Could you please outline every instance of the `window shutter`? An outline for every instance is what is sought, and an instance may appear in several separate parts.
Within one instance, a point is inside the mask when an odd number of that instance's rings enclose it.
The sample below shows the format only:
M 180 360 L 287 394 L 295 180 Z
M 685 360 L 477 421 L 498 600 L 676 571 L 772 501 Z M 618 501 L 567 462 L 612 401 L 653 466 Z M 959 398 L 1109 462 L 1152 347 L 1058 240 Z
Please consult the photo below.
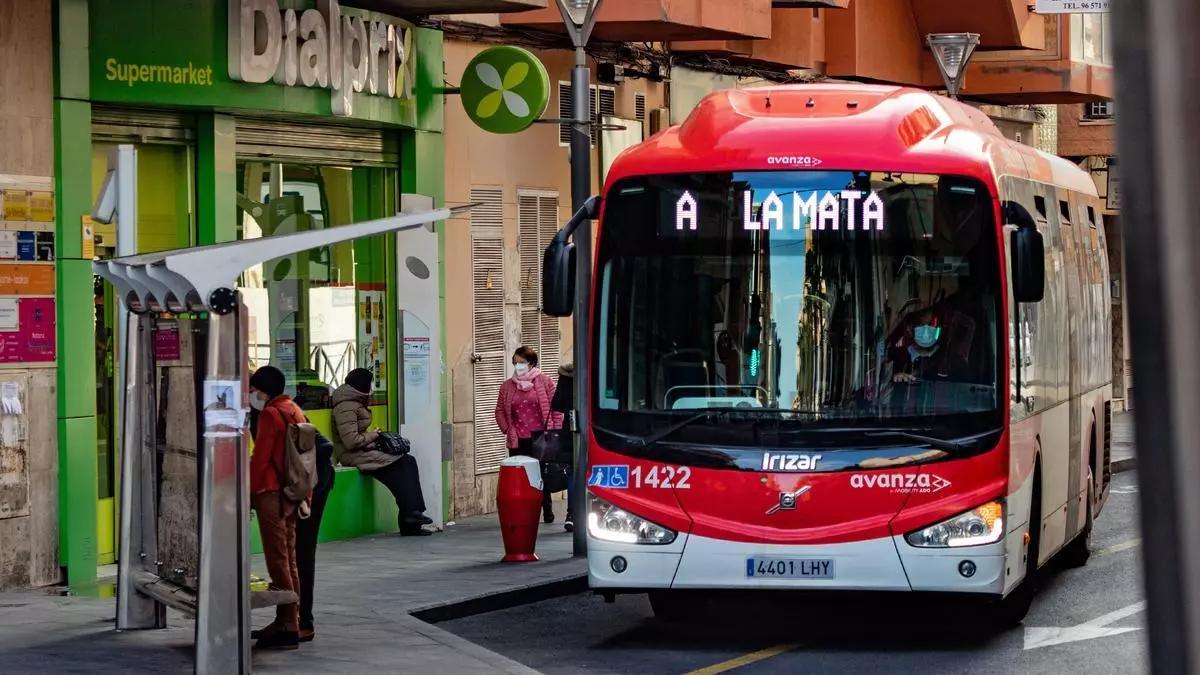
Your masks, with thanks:
M 559 81 L 559 119 L 572 119 L 572 85 L 568 83 Z M 559 124 L 559 144 L 563 146 L 569 146 L 572 130 L 571 124 Z
M 506 350 L 504 330 L 504 287 L 503 208 L 501 188 L 481 188 L 471 189 L 471 200 L 482 204 L 471 211 L 473 341 L 475 357 L 473 366 L 474 460 L 476 474 L 498 471 L 499 463 L 508 455 L 505 440 L 494 420 L 494 403 L 506 375 Z
M 595 146 L 597 139 L 597 128 L 594 123 L 598 121 L 597 112 L 597 89 L 595 85 L 591 85 L 589 92 L 589 118 L 593 123 L 589 128 L 591 146 Z
M 636 119 L 644 124 L 646 121 L 646 96 L 642 93 L 635 93 L 634 110 L 634 115 Z
M 559 228 L 558 196 L 555 192 L 535 190 L 520 190 L 518 196 L 519 241 L 521 292 L 521 342 L 539 352 L 539 368 L 552 376 L 560 361 L 559 344 L 561 337 L 557 318 L 544 315 L 542 311 L 541 280 L 542 272 L 541 268 L 543 252 Z
M 531 347 L 542 354 L 540 319 L 541 296 L 540 273 L 540 252 L 544 249 L 540 246 L 539 195 L 521 191 L 518 195 L 518 213 L 519 237 L 518 248 L 520 263 L 520 292 L 521 340 L 522 344 Z
M 593 87 L 591 102 L 591 118 L 593 122 L 591 129 L 591 141 L 594 146 L 597 141 L 601 121 L 604 116 L 616 116 L 615 108 L 616 92 L 614 88 L 608 87 Z
M 193 115 L 171 111 L 113 108 L 95 104 L 92 109 L 92 136 L 98 141 L 121 143 L 195 143 L 195 120 Z
M 238 116 L 236 120 L 236 151 L 239 156 L 281 158 L 321 164 L 340 164 L 348 162 L 378 165 L 397 165 L 399 161 L 399 148 L 397 138 L 382 128 L 340 126 L 336 127 L 314 123 L 267 118 L 258 118 Z
M 600 87 L 597 92 L 597 97 L 599 104 L 599 112 L 601 117 L 606 116 L 616 116 L 615 104 L 616 96 L 616 89 L 609 87 Z
M 539 254 L 536 261 L 538 300 L 538 316 L 540 320 L 541 362 L 543 370 L 553 375 L 560 363 L 560 344 L 561 336 L 559 318 L 546 315 L 542 310 L 541 294 L 541 252 L 546 249 L 560 227 L 557 194 L 546 194 L 539 197 Z
M 503 212 L 502 189 L 498 187 L 475 187 L 470 190 L 470 202 L 478 205 L 470 211 L 472 228 L 503 228 Z

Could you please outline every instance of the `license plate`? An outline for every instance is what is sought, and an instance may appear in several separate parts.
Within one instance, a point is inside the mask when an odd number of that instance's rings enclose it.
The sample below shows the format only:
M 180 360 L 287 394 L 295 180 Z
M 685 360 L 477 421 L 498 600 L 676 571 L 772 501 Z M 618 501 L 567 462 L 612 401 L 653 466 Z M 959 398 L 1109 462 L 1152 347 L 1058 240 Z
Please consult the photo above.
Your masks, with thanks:
M 834 579 L 834 561 L 830 559 L 753 557 L 746 560 L 746 577 L 781 578 L 824 579 Z

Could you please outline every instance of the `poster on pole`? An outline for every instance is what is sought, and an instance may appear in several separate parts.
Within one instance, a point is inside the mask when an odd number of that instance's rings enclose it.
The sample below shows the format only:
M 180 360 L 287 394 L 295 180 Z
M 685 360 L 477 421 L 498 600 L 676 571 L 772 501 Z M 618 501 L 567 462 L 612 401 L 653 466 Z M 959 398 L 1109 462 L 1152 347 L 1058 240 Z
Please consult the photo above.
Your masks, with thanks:
M 1035 13 L 1042 14 L 1098 13 L 1109 12 L 1111 0 L 1036 0 Z

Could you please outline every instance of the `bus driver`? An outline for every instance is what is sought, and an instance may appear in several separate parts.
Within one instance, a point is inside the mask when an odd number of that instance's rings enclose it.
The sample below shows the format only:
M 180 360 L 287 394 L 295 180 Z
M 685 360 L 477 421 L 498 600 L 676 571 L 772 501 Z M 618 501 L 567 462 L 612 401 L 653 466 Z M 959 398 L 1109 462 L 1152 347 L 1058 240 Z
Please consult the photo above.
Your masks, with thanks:
M 973 371 L 970 361 L 975 321 L 955 308 L 961 292 L 922 310 L 911 313 L 894 330 L 888 341 L 889 360 L 893 369 L 893 382 L 903 384 L 915 384 L 923 380 L 969 380 Z

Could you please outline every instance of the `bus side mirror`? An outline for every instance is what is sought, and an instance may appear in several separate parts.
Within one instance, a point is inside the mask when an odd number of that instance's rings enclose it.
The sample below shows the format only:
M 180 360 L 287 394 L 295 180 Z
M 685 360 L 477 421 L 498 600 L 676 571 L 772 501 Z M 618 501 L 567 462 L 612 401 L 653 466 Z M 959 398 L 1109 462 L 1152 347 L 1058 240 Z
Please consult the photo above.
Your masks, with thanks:
M 543 255 L 542 276 L 541 281 L 542 285 L 543 313 L 549 316 L 560 317 L 570 316 L 574 311 L 576 287 L 575 246 L 570 240 L 576 229 L 583 223 L 598 217 L 601 203 L 599 196 L 593 196 L 587 200 L 555 236 L 547 247 Z
M 1043 238 L 1036 228 L 1033 218 L 1025 208 L 1016 202 L 1009 201 L 1004 204 L 1005 222 L 1017 225 L 1017 229 L 1012 232 L 1010 245 L 1012 286 L 1015 301 L 1019 303 L 1039 303 L 1045 296 L 1045 255 Z
M 572 315 L 575 299 L 575 244 L 565 241 L 558 241 L 557 236 L 546 249 L 543 256 L 542 279 L 543 312 L 547 315 L 557 317 L 564 317 Z

